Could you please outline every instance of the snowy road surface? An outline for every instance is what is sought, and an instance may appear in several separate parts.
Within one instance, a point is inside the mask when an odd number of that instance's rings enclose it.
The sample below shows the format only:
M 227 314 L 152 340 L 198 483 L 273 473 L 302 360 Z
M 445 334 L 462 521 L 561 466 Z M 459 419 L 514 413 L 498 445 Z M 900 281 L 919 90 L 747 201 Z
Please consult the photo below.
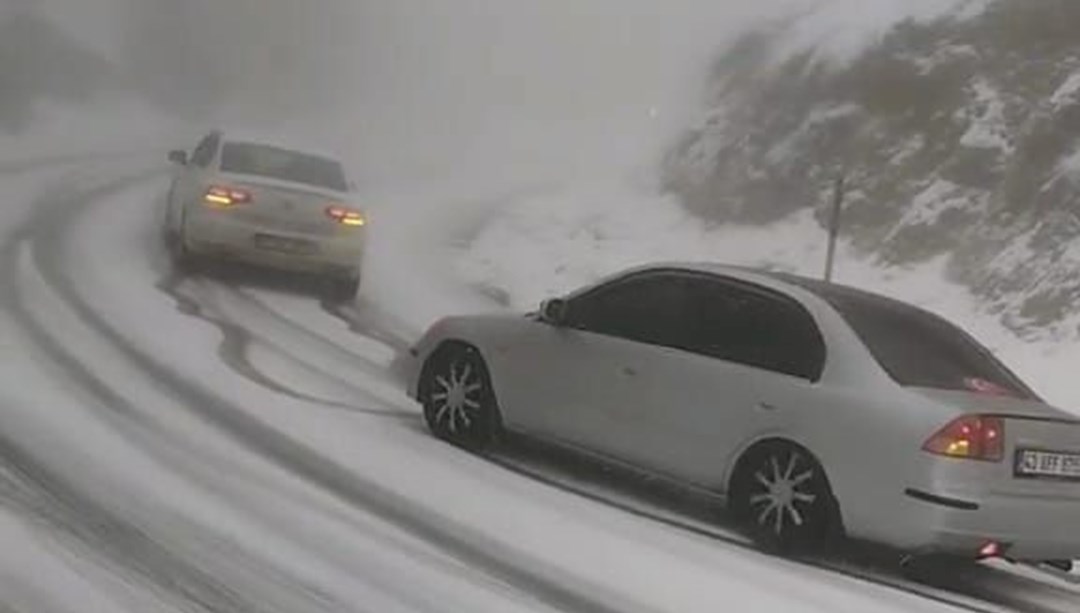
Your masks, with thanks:
M 229 278 L 177 278 L 170 273 L 158 236 L 158 199 L 166 181 L 162 169 L 130 159 L 64 160 L 0 167 L 0 538 L 0 611 L 38 612 L 175 611 L 388 612 L 403 611 L 560 611 L 590 613 L 685 611 L 952 611 L 954 600 L 972 610 L 1076 611 L 1080 590 L 1031 570 L 980 568 L 918 587 L 889 576 L 880 581 L 758 554 L 720 529 L 653 518 L 615 494 L 598 501 L 602 489 L 534 463 L 474 458 L 426 436 L 416 409 L 387 371 L 396 351 L 409 342 L 409 330 L 371 299 L 339 310 L 274 285 L 233 283 Z

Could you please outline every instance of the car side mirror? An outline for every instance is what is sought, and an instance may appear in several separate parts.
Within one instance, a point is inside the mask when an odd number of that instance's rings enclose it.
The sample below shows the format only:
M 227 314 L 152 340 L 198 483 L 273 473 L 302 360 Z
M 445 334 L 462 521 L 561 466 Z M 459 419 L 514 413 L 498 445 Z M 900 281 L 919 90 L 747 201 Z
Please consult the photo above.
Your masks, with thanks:
M 562 298 L 553 298 L 543 301 L 540 306 L 539 315 L 540 321 L 556 327 L 561 327 L 565 325 L 568 318 L 569 306 L 567 301 Z
M 186 151 L 180 150 L 173 150 L 168 153 L 168 160 L 173 163 L 179 165 L 186 166 L 188 162 L 187 155 Z

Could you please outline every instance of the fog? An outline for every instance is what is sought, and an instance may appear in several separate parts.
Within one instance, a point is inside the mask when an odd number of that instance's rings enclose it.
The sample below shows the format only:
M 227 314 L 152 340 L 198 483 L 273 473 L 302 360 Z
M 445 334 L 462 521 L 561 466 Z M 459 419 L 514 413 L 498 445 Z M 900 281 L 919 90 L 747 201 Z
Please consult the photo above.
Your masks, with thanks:
M 523 0 L 321 0 L 317 3 L 267 0 L 5 0 L 13 6 L 34 7 L 80 44 L 105 57 L 113 68 L 108 87 L 128 89 L 158 107 L 198 125 L 256 124 L 280 130 L 284 124 L 339 142 L 373 177 L 452 176 L 461 172 L 550 176 L 634 162 L 654 153 L 696 107 L 707 61 L 746 20 L 792 5 L 794 1 L 748 2 L 744 0 L 557 0 L 542 2 Z
M 923 8 L 954 4 L 957 0 L 473 0 L 149 0 L 6 0 L 0 21 L 29 15 L 39 22 L 36 35 L 20 37 L 0 55 L 0 128 L 43 129 L 67 139 L 102 133 L 109 142 L 131 142 L 159 151 L 176 146 L 190 147 L 208 127 L 240 127 L 293 135 L 343 154 L 360 186 L 364 205 L 379 209 L 364 287 L 389 305 L 427 304 L 432 315 L 445 310 L 443 297 L 458 288 L 451 279 L 438 300 L 402 291 L 401 272 L 445 280 L 446 253 L 429 247 L 459 241 L 520 200 L 549 192 L 586 209 L 606 199 L 646 202 L 655 190 L 659 160 L 671 143 L 704 112 L 709 68 L 733 37 L 760 20 L 811 12 L 811 31 L 793 31 L 793 41 L 851 40 L 851 33 L 873 31 L 867 25 Z M 161 125 L 167 120 L 182 119 L 184 128 L 173 138 L 120 137 L 138 126 Z M 42 100 L 81 109 L 59 121 L 40 110 Z M 840 23 L 859 24 L 836 36 L 830 11 L 842 13 Z
M 810 31 L 794 31 L 790 39 L 800 45 L 820 39 L 848 46 L 877 22 L 891 22 L 905 15 L 938 11 L 963 0 L 550 0 L 321 0 L 313 4 L 289 0 L 3 0 L 0 21 L 15 13 L 33 13 L 65 34 L 37 33 L 28 41 L 0 43 L 0 115 L 27 114 L 27 99 L 42 92 L 85 100 L 85 91 L 68 92 L 56 84 L 82 83 L 83 89 L 127 92 L 169 114 L 185 118 L 193 126 L 253 124 L 276 130 L 288 128 L 332 141 L 350 154 L 371 181 L 414 180 L 419 177 L 566 177 L 649 163 L 700 108 L 707 67 L 730 38 L 757 18 L 811 13 Z M 81 44 L 88 62 L 103 58 L 111 69 L 101 70 L 53 56 Z M 96 89 L 83 82 L 90 78 L 100 83 Z

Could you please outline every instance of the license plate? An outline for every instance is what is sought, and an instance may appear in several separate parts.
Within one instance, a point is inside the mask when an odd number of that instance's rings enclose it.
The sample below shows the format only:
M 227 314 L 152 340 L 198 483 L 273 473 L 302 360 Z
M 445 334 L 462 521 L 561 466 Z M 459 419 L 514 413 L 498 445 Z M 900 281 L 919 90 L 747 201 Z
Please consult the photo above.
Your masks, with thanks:
M 1080 453 L 1055 452 L 1034 450 L 1018 450 L 1016 458 L 1015 472 L 1017 476 L 1026 477 L 1045 477 L 1074 480 L 1080 480 Z
M 273 251 L 295 254 L 310 254 L 316 252 L 315 243 L 306 240 L 266 234 L 257 234 L 254 238 L 254 243 L 257 248 Z

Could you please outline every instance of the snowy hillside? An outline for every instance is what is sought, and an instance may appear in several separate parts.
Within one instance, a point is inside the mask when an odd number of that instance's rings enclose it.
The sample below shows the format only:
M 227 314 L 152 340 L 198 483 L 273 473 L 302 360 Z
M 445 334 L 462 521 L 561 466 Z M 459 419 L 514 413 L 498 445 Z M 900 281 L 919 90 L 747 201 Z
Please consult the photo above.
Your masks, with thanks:
M 1080 288 L 1080 252 L 1073 246 L 1080 231 L 1075 205 L 1080 168 L 1080 44 L 1074 30 L 1080 19 L 1080 4 L 1064 0 L 1031 3 L 1002 0 L 975 11 L 970 4 L 929 22 L 899 24 L 877 43 L 842 62 L 830 61 L 813 52 L 797 53 L 777 62 L 775 48 L 790 46 L 784 27 L 747 36 L 715 66 L 710 113 L 683 141 L 669 159 L 667 184 L 696 214 L 709 221 L 771 222 L 801 210 L 815 209 L 823 220 L 830 178 L 842 170 L 850 180 L 845 229 L 858 252 L 885 265 L 922 263 L 946 256 L 948 277 L 972 288 L 983 301 L 983 310 L 998 314 L 1007 326 L 1033 339 L 1073 339 Z

